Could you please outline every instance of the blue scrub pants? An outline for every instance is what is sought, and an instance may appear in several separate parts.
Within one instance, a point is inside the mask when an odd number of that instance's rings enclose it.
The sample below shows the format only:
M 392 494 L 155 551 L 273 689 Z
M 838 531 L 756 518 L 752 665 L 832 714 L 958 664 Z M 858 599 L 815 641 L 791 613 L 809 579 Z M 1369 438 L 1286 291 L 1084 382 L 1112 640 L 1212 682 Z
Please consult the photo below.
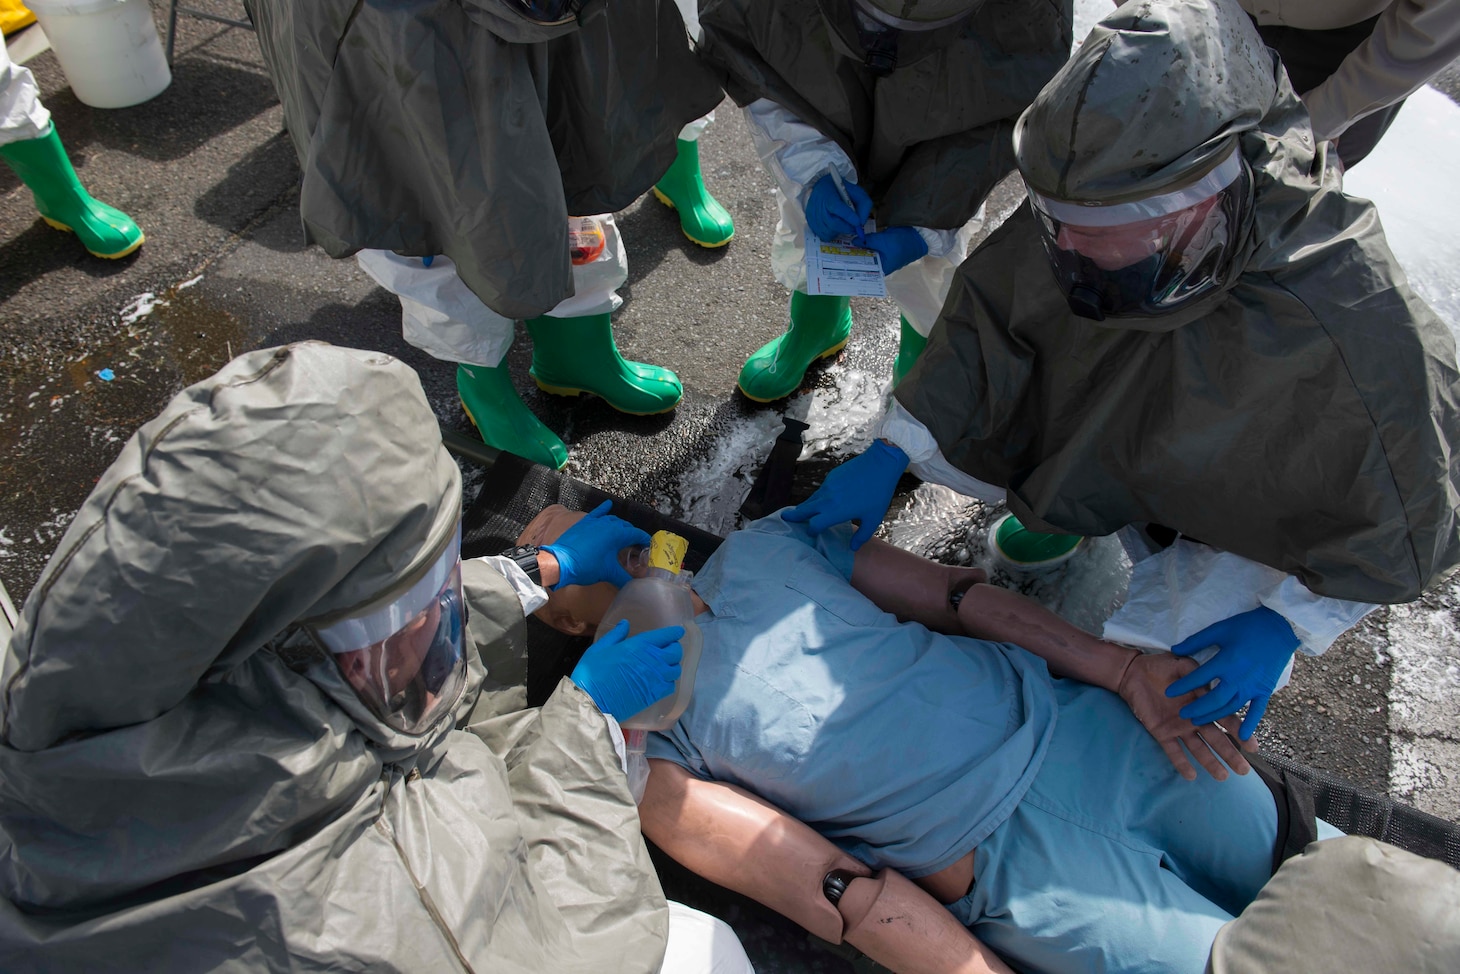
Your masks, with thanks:
M 1181 780 L 1160 748 L 1115 694 L 1069 680 L 1054 680 L 1059 719 L 1048 754 L 1030 790 L 1012 814 L 975 852 L 975 887 L 949 909 L 977 936 L 1018 968 L 1057 974 L 1064 972 L 1203 972 L 1217 929 L 1244 908 L 1269 878 L 1278 821 L 1273 797 L 1256 772 L 1217 782 L 1200 769 L 1196 782 Z

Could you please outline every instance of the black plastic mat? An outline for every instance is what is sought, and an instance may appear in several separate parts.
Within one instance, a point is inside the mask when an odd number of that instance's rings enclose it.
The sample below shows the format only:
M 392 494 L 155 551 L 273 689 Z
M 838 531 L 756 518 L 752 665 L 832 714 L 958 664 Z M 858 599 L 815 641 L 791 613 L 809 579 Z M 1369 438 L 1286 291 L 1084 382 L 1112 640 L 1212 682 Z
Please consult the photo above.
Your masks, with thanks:
M 513 545 L 527 522 L 545 506 L 557 502 L 574 509 L 588 510 L 610 496 L 560 473 L 504 453 L 485 470 L 482 490 L 464 517 L 463 557 L 495 554 Z M 1348 834 L 1367 835 L 1460 869 L 1460 826 L 1418 810 L 1385 796 L 1364 791 L 1338 776 L 1272 755 L 1264 755 L 1274 764 L 1300 776 L 1314 786 L 1317 815 Z M 576 662 L 589 641 L 567 637 L 533 619 L 529 621 L 528 701 L 539 705 Z M 690 541 L 685 567 L 697 572 L 723 539 L 668 517 L 644 505 L 614 498 L 614 513 L 650 531 L 671 530 Z

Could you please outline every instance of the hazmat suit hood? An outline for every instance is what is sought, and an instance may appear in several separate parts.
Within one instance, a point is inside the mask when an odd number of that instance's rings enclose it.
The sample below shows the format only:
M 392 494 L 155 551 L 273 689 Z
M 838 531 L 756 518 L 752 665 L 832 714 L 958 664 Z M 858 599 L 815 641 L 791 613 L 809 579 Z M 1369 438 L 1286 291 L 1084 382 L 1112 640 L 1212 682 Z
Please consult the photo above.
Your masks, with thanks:
M 1112 204 L 1147 198 L 1187 185 L 1207 174 L 1236 149 L 1252 177 L 1233 188 L 1239 195 L 1220 289 L 1167 313 L 1108 317 L 1105 326 L 1147 331 L 1170 331 L 1209 314 L 1241 272 L 1267 254 L 1284 252 L 1293 219 L 1323 187 L 1324 157 L 1316 152 L 1305 110 L 1278 63 L 1240 7 L 1230 0 L 1131 0 L 1102 20 L 1052 81 L 1043 89 L 1016 123 L 1014 142 L 1019 169 L 1028 186 L 1042 195 L 1075 203 Z
M 1194 183 L 1238 151 L 1244 160 L 1244 173 L 1222 194 L 1231 213 L 1218 266 L 1206 266 L 1215 286 L 1206 294 L 1161 311 L 1127 311 L 1105 317 L 1104 326 L 1146 331 L 1170 331 L 1210 313 L 1260 244 L 1254 229 L 1254 186 L 1247 174 L 1268 165 L 1289 169 L 1285 151 L 1274 152 L 1265 131 L 1295 126 L 1291 91 L 1278 80 L 1273 56 L 1236 3 L 1164 3 L 1160 0 L 1132 0 L 1102 20 L 1015 125 L 1015 153 L 1023 179 L 1033 192 L 1068 203 L 1109 204 L 1145 200 Z
M 460 478 L 412 370 L 388 355 L 307 343 L 249 353 L 180 395 L 132 437 L 79 511 L 29 599 L 4 657 L 0 730 L 0 826 L 8 840 L 0 860 L 0 886 L 11 899 L 37 908 L 93 902 L 182 873 L 277 851 L 294 833 L 347 804 L 379 773 L 380 758 L 366 748 L 369 739 L 397 752 L 424 749 L 431 741 L 397 735 L 358 705 L 351 714 L 325 700 L 353 703 L 353 694 L 328 660 L 319 660 L 314 682 L 293 672 L 264 648 L 299 619 L 362 603 L 417 568 L 459 518 Z M 159 840 L 90 844 L 145 825 Z
M 1017 164 L 1028 185 L 1043 194 L 1072 202 L 1113 203 L 1150 196 L 1201 176 L 1225 156 L 1235 139 L 1260 140 L 1264 119 L 1276 105 L 1279 86 L 1273 70 L 1273 57 L 1240 7 L 1230 0 L 1189 0 L 1183 3 L 1132 0 L 1099 22 L 1070 60 L 1033 101 L 1014 127 Z

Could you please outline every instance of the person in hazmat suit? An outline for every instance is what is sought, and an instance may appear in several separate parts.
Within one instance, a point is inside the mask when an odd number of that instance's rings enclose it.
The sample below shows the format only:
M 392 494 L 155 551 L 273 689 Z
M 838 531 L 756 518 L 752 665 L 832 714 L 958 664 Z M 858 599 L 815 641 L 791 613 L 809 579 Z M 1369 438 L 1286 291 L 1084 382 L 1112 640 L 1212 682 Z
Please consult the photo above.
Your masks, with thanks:
M 0 724 L 0 968 L 9 971 L 658 971 L 675 928 L 644 846 L 622 763 L 616 720 L 669 691 L 678 668 L 677 630 L 600 637 L 539 711 L 523 707 L 524 613 L 547 599 L 514 556 L 460 560 L 461 481 L 413 370 L 385 354 L 304 343 L 248 353 L 182 393 L 131 438 L 83 505 L 28 600 L 4 656 Z M 586 531 L 535 555 L 544 582 L 619 578 L 618 548 L 648 537 L 599 510 Z M 721 924 L 716 941 L 739 945 Z
M 1010 135 L 1017 116 L 1069 55 L 1071 0 L 707 0 L 701 8 L 702 56 L 725 72 L 725 89 L 743 108 L 760 156 L 775 181 L 779 218 L 770 257 L 776 278 L 791 291 L 787 330 L 752 354 L 740 372 L 737 386 L 750 400 L 771 401 L 794 393 L 811 363 L 840 351 L 850 337 L 852 322 L 848 297 L 807 294 L 805 243 L 808 228 L 824 241 L 851 234 L 880 256 L 888 293 L 902 312 L 900 344 L 893 375 L 900 378 L 920 352 L 981 218 L 976 218 L 989 191 L 1014 168 Z M 878 230 L 863 232 L 874 217 Z
M 1343 195 L 1331 144 L 1315 140 L 1306 112 L 1278 62 L 1234 0 L 1133 0 L 1106 17 L 1019 120 L 1015 148 L 1030 200 L 968 257 L 925 354 L 901 384 L 871 448 L 831 472 L 814 496 L 788 516 L 816 530 L 860 520 L 859 544 L 877 530 L 903 469 L 989 501 L 1006 500 L 1016 519 L 996 525 L 992 545 L 1029 562 L 1054 557 L 1079 536 L 1119 533 L 1135 565 L 1124 606 L 1104 629 L 1108 638 L 1197 656 L 1204 664 L 1168 689 L 1173 696 L 1216 680 L 1218 688 L 1181 714 L 1203 723 L 1247 708 L 1240 736 L 1249 739 L 1297 650 L 1319 654 L 1378 603 L 1410 602 L 1453 569 L 1460 557 L 1457 514 L 1460 377 L 1451 332 L 1413 291 L 1389 250 L 1372 203 Z
M 90 196 L 76 174 L 49 112 L 39 99 L 39 89 L 29 68 L 13 63 L 4 44 L 0 42 L 0 157 L 30 191 L 43 221 L 57 229 L 74 233 L 92 256 L 115 260 L 135 252 L 144 243 L 144 234 L 128 214 Z
M 307 238 L 335 257 L 357 256 L 362 269 L 401 299 L 404 338 L 435 357 L 454 363 L 461 404 L 487 444 L 557 469 L 567 463 L 567 448 L 520 399 L 504 359 L 520 319 L 533 339 L 532 377 L 544 392 L 569 396 L 591 393 L 623 413 L 645 415 L 671 411 L 682 397 L 682 385 L 672 369 L 623 359 L 614 340 L 610 314 L 622 304 L 615 290 L 627 280 L 627 261 L 612 213 L 669 179 L 682 214 L 693 205 L 694 179 L 679 159 L 682 128 L 710 111 L 723 97 L 711 71 L 695 59 L 683 21 L 671 0 L 610 4 L 602 0 L 423 0 L 362 5 L 351 0 L 246 0 L 304 172 L 299 205 Z

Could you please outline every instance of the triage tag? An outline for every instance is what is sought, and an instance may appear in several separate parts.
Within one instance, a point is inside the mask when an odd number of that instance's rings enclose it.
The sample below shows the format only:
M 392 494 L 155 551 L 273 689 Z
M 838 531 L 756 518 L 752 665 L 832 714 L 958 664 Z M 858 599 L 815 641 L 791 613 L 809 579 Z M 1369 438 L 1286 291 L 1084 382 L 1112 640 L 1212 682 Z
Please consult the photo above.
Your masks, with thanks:
M 879 255 L 875 252 L 857 246 L 850 236 L 834 241 L 822 241 L 807 227 L 805 236 L 806 293 L 816 295 L 887 297 L 885 280 Z

